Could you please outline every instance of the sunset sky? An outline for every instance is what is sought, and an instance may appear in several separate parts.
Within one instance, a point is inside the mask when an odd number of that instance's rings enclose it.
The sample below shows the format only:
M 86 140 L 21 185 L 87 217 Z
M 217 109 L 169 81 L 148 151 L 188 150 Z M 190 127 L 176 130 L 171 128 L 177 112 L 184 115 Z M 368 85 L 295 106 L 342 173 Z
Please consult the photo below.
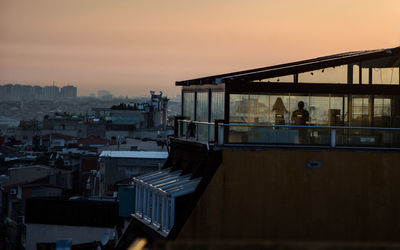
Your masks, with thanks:
M 148 95 L 149 90 L 162 90 L 173 98 L 181 89 L 174 86 L 175 81 L 298 60 L 348 51 L 396 47 L 400 45 L 400 0 L 202 0 L 197 1 L 185 0 L 0 0 L 0 84 L 13 83 L 43 85 L 49 85 L 54 80 L 59 87 L 69 84 L 78 86 L 78 95 L 88 95 L 100 89 L 106 89 L 119 96 L 141 96 Z

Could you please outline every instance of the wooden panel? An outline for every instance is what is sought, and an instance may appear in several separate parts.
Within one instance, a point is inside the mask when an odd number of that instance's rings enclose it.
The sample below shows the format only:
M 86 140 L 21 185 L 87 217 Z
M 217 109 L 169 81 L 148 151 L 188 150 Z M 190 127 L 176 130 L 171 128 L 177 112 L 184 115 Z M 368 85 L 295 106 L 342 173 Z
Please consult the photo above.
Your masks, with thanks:
M 274 150 L 255 151 L 223 151 L 223 162 L 179 235 L 177 240 L 243 240 L 247 239 L 290 240 L 364 241 L 398 241 L 400 233 L 400 154 L 395 152 L 312 151 L 308 150 Z M 322 162 L 321 168 L 308 168 L 307 163 L 313 160 Z

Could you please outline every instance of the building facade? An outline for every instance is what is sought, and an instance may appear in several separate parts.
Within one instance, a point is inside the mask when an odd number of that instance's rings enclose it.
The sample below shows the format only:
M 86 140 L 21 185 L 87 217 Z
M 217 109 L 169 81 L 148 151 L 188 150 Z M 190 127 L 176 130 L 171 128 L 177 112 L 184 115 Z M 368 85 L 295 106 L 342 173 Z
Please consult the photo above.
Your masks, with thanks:
M 265 241 L 388 242 L 398 241 L 399 225 L 398 196 L 400 171 L 397 167 L 400 157 L 400 47 L 396 48 L 345 53 L 296 62 L 176 82 L 182 89 L 182 116 L 176 119 L 174 136 L 170 141 L 170 154 L 162 170 L 133 178 L 136 189 L 135 211 L 133 223 L 150 240 L 160 242 L 166 239 L 185 242 L 224 241 Z

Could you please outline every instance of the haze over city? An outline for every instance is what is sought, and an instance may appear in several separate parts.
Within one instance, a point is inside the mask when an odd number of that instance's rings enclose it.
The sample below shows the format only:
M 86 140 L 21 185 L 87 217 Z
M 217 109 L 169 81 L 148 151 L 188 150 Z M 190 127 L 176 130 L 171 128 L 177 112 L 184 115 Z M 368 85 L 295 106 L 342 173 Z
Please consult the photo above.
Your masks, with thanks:
M 227 249 L 346 250 L 400 249 L 400 0 L 0 0 L 0 250 L 102 249 L 169 250 L 192 249 Z
M 173 0 L 169 1 L 81 0 L 60 1 L 44 0 L 0 0 L 0 85 L 11 83 L 38 85 L 51 85 L 53 81 L 60 87 L 69 84 L 78 86 L 78 95 L 88 95 L 104 88 L 117 96 L 146 96 L 151 89 L 162 90 L 169 96 L 174 96 L 181 90 L 173 85 L 175 81 L 224 72 L 228 72 L 355 50 L 395 47 L 400 45 L 400 2 L 396 0 L 321 1 L 313 0 L 303 1 L 219 0 L 187 1 Z

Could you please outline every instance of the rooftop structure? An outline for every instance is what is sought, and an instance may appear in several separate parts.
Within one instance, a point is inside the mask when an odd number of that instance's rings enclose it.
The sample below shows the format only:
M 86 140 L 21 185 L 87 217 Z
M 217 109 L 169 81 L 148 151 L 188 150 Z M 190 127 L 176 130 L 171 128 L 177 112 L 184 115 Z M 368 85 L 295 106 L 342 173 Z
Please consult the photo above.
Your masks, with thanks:
M 26 249 L 36 249 L 40 243 L 54 243 L 60 239 L 70 239 L 74 244 L 95 242 L 99 244 L 105 234 L 110 235 L 104 243 L 104 245 L 117 234 L 114 229 L 117 225 L 121 223 L 121 219 L 118 216 L 118 207 L 116 202 L 101 200 L 67 200 L 60 198 L 32 198 L 27 200 L 26 207 Z
M 102 195 L 110 196 L 117 191 L 117 184 L 122 181 L 134 177 L 150 172 L 161 169 L 168 157 L 168 152 L 135 151 L 102 151 L 99 157 L 99 193 Z
M 400 74 L 399 70 L 400 60 L 400 47 L 397 48 L 346 53 L 296 62 L 261 68 L 236 72 L 177 82 L 176 85 L 181 86 L 183 99 L 182 114 L 186 120 L 197 121 L 196 137 L 202 140 L 216 140 L 213 127 L 215 120 L 224 120 L 219 136 L 224 139 L 222 143 L 277 144 L 331 146 L 333 141 L 334 146 L 375 146 L 392 148 L 400 147 L 400 139 L 397 134 L 400 123 L 399 112 L 400 114 Z M 298 102 L 303 102 L 309 116 L 303 127 L 294 127 L 297 118 L 292 113 L 298 109 Z M 182 122 L 180 132 L 187 133 L 187 122 Z M 282 128 L 278 132 L 275 128 Z M 264 133 L 260 132 L 261 126 Z M 299 138 L 301 132 L 303 138 Z
M 318 241 L 341 242 L 372 241 L 391 242 L 398 241 L 400 223 L 392 221 L 399 216 L 397 209 L 400 186 L 395 176 L 400 176 L 397 163 L 400 159 L 400 47 L 389 49 L 351 52 L 290 63 L 175 82 L 177 86 L 182 86 L 182 116 L 175 119 L 175 135 L 170 140 L 170 154 L 162 169 L 132 179 L 135 189 L 135 201 L 134 218 L 117 246 L 122 246 L 136 235 L 144 235 L 152 242 L 162 242 L 166 239 L 180 241 L 255 241 L 259 240 L 278 241 Z M 177 185 L 181 191 L 186 191 L 182 197 L 176 197 L 163 188 Z M 191 183 L 192 190 L 184 188 L 182 183 Z

